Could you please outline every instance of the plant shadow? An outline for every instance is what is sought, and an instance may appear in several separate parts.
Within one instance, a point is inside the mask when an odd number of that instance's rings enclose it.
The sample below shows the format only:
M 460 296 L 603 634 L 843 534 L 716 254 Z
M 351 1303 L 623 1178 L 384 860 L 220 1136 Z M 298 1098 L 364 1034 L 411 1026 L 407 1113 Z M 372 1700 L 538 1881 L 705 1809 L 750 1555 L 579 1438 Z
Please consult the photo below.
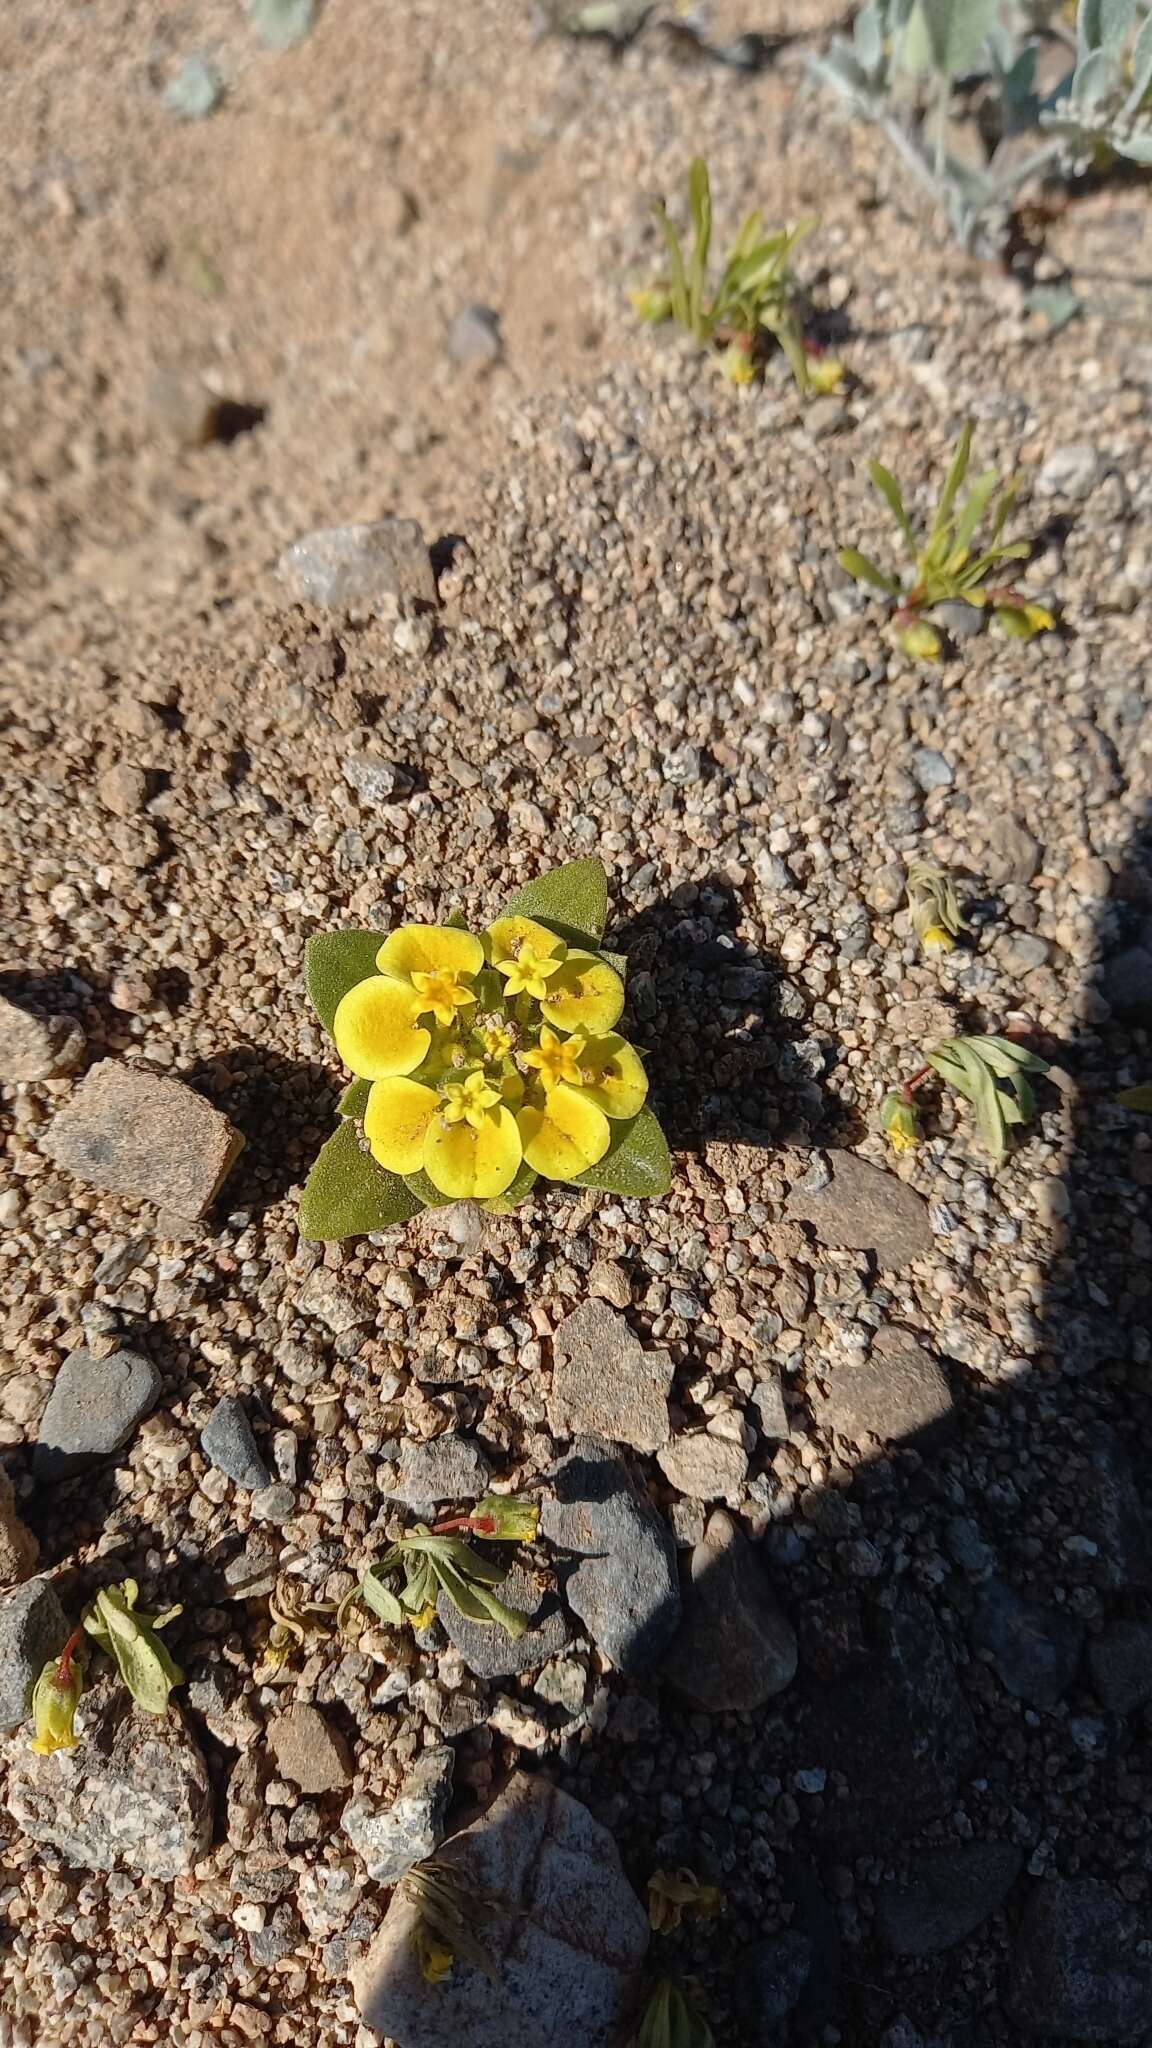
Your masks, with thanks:
M 257 1216 L 282 1198 L 291 1187 L 304 1181 L 317 1154 L 334 1127 L 342 1084 L 337 1071 L 313 1061 L 294 1059 L 252 1043 L 232 1046 L 186 1070 L 180 1077 L 226 1113 L 246 1141 L 217 1201 L 230 1214 L 241 1210 Z

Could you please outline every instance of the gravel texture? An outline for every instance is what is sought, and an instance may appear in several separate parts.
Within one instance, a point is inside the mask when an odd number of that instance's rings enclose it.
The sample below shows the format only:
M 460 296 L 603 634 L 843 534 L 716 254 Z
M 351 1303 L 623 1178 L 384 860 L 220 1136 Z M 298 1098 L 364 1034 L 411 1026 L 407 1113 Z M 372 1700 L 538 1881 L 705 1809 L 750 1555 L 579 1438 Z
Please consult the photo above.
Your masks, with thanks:
M 342 1816 L 388 1818 L 425 1756 L 451 1759 L 451 1792 L 406 1839 L 419 1855 L 520 1774 L 569 1794 L 609 1833 L 637 1899 L 654 1867 L 688 1866 L 725 1893 L 725 1917 L 658 1937 L 660 1960 L 701 1982 L 719 2048 L 820 2037 L 828 2048 L 993 2048 L 1149 2033 L 1146 1926 L 1152 1894 L 1149 1126 L 1114 1097 L 1152 1075 L 1152 878 L 1146 666 L 1152 527 L 1144 191 L 1099 180 L 1058 211 L 1041 254 L 1138 301 L 1124 320 L 1098 301 L 1054 338 L 1022 302 L 1021 278 L 960 254 L 879 144 L 803 89 L 803 62 L 838 10 L 709 11 L 716 38 L 764 34 L 759 69 L 709 61 L 657 17 L 627 48 L 540 34 L 514 0 L 446 12 L 406 0 L 383 40 L 369 0 L 327 7 L 296 51 L 265 50 L 241 8 L 16 7 L 1 95 L 9 203 L 0 219 L 5 404 L 0 502 L 0 996 L 33 1021 L 29 1069 L 1 1056 L 0 1448 L 54 1594 L 50 1645 L 2 1660 L 16 1699 L 100 1586 L 131 1574 L 186 1674 L 179 1716 L 146 1731 L 94 1692 L 87 1747 L 41 1760 L 10 1735 L 0 1876 L 0 2001 L 13 2045 L 372 2048 L 350 1985 L 394 1907 Z M 536 1193 L 513 1217 L 444 1210 L 342 1247 L 300 1241 L 294 1203 L 342 1084 L 301 985 L 310 932 L 493 911 L 544 867 L 593 853 L 609 868 L 613 945 L 629 955 L 629 1020 L 674 1150 L 673 1188 L 648 1204 L 568 1188 Z M 747 206 L 823 220 L 796 263 L 854 377 L 847 395 L 802 408 L 775 365 L 746 393 L 630 313 L 625 290 L 660 267 L 652 197 L 673 200 L 694 151 L 711 162 L 718 239 Z M 1019 473 L 1024 588 L 1058 606 L 1062 630 L 1025 645 L 968 633 L 939 667 L 913 668 L 834 560 L 846 542 L 888 555 L 893 533 L 862 472 L 886 460 L 923 509 L 969 415 L 977 460 Z M 346 1643 L 326 1612 L 416 1513 L 464 1505 L 490 1485 L 538 1495 L 543 1524 L 511 1590 L 532 1621 L 515 1654 L 442 1615 L 415 1640 L 375 1626 Z M 981 1153 L 967 1107 L 928 1090 L 922 1148 L 893 1160 L 875 1128 L 878 1101 L 937 1037 L 1019 1021 L 1052 1064 L 1032 1123 L 1002 1168 Z M 156 1400 L 80 1482 L 36 1468 L 74 1354 L 147 1359 Z M 410 586 L 288 585 L 276 565 L 305 536 L 403 521 Z M 972 1844 L 1020 1871 L 950 1945 L 921 1954 L 889 1939 L 897 1894 L 935 1913 Z M 963 948 L 923 959 L 901 905 L 913 859 L 949 866 L 972 924 Z M 270 1732 L 288 1709 L 314 1708 L 347 1754 L 353 1781 L 311 1793 L 280 1769 Z M 561 1330 L 594 1305 L 624 1320 L 631 1388 L 585 1372 L 573 1412 Z M 242 1404 L 268 1475 L 252 1494 L 206 1455 L 201 1437 L 221 1401 Z M 195 1124 L 86 1117 L 96 1089 L 175 1091 Z M 163 90 L 201 47 L 223 88 L 205 119 L 174 119 Z M 281 1578 L 302 1602 L 304 1641 L 279 1672 L 267 1660 L 268 1600 Z M 700 1640 L 741 1646 L 706 1700 L 669 1681 Z M 739 1570 L 692 1573 L 719 1511 L 740 1531 Z M 461 308 L 494 313 L 499 346 L 460 362 Z

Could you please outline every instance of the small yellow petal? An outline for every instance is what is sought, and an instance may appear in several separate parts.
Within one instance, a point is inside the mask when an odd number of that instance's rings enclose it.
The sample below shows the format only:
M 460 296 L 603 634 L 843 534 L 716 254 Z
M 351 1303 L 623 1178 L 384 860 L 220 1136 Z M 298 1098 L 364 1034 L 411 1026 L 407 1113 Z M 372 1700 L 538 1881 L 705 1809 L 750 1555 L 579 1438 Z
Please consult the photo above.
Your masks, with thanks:
M 542 1005 L 543 1014 L 549 1023 L 564 1031 L 581 1031 L 598 1034 L 610 1032 L 622 1013 L 625 997 L 623 982 L 611 967 L 587 954 L 570 953 L 549 984 Z
M 480 939 L 466 931 L 444 926 L 411 924 L 400 927 L 389 935 L 379 950 L 376 963 L 382 972 L 404 977 L 410 976 L 413 970 L 426 973 L 442 971 L 454 976 L 478 974 L 484 965 L 484 950 Z
M 395 1077 L 376 1081 L 370 1091 L 364 1121 L 364 1133 L 373 1157 L 383 1166 L 397 1174 L 411 1174 L 421 1169 L 427 1129 L 440 1106 L 436 1091 L 410 1079 Z
M 388 975 L 366 977 L 345 994 L 335 1012 L 332 1034 L 342 1062 L 356 1075 L 372 1080 L 410 1073 L 420 1065 L 431 1044 L 431 1032 L 415 1023 L 415 1006 L 419 1000 L 408 985 Z
M 560 1083 L 549 1091 L 542 1106 L 526 1105 L 517 1117 L 526 1162 L 546 1179 L 567 1180 L 602 1158 L 610 1145 L 611 1133 L 607 1117 L 583 1089 L 577 1090 Z
M 483 1199 L 501 1194 L 513 1181 L 521 1163 L 521 1143 L 516 1120 L 503 1105 L 486 1111 L 477 1128 L 469 1119 L 448 1124 L 438 1115 L 429 1124 L 423 1146 L 423 1168 L 439 1191 L 454 1199 Z
M 497 919 L 486 933 L 489 957 L 494 963 L 498 960 L 516 959 L 526 945 L 535 956 L 563 960 L 567 950 L 565 942 L 539 922 L 524 916 L 515 915 Z
M 638 1054 L 628 1042 L 616 1034 L 588 1039 L 580 1055 L 584 1094 L 611 1118 L 626 1119 L 636 1115 L 643 1105 L 648 1093 L 648 1078 Z

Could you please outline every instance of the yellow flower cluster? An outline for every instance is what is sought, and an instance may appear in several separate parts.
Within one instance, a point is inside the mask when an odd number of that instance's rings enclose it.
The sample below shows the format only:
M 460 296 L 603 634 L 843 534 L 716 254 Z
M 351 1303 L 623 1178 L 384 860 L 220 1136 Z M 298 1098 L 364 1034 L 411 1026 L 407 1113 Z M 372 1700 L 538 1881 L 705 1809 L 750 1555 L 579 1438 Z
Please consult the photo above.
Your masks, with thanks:
M 611 1121 L 634 1118 L 647 1096 L 647 1077 L 637 1052 L 613 1030 L 625 1004 L 623 982 L 605 959 L 574 948 L 532 918 L 515 915 L 498 919 L 481 937 L 452 927 L 411 924 L 390 933 L 376 956 L 377 973 L 349 988 L 336 1009 L 332 1032 L 340 1057 L 356 1076 L 371 1083 L 362 1128 L 378 1163 L 400 1176 L 421 1172 L 447 1198 L 494 1198 L 506 1192 L 524 1165 L 548 1179 L 569 1180 L 604 1157 L 611 1142 Z

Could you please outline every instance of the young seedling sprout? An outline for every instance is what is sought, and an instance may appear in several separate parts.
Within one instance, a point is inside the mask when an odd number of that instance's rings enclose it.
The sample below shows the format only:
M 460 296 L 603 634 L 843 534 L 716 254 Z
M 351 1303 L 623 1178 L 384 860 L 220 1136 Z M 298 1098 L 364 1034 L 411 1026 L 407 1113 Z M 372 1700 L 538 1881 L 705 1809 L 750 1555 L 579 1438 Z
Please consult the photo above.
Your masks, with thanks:
M 923 1137 L 916 1094 L 934 1072 L 973 1105 L 983 1146 L 998 1165 L 1008 1154 L 1012 1129 L 1026 1124 L 1035 1113 L 1035 1102 L 1029 1076 L 1047 1073 L 1048 1063 L 1010 1038 L 996 1035 L 967 1035 L 946 1040 L 926 1052 L 924 1065 L 907 1081 L 884 1097 L 880 1110 L 881 1127 L 896 1152 L 913 1149 Z
M 507 1577 L 507 1567 L 490 1563 L 467 1543 L 461 1531 L 495 1541 L 526 1542 L 535 1538 L 540 1510 L 533 1504 L 514 1498 L 489 1495 L 466 1515 L 450 1517 L 430 1527 L 422 1523 L 398 1539 L 378 1562 L 370 1567 L 341 1603 L 337 1620 L 342 1628 L 353 1605 L 359 1601 L 379 1620 L 392 1627 L 411 1626 L 415 1632 L 427 1627 L 435 1617 L 442 1593 L 467 1620 L 500 1627 L 511 1637 L 519 1637 L 527 1626 L 527 1615 L 502 1603 L 494 1591 Z
M 840 549 L 836 560 L 857 581 L 880 590 L 892 601 L 897 644 L 914 659 L 935 660 L 943 653 L 944 635 L 927 615 L 938 605 L 957 603 L 990 611 L 999 627 L 1012 638 L 1026 640 L 1055 625 L 1048 608 L 1024 598 L 1010 583 L 994 583 L 989 579 L 1001 563 L 1026 559 L 1031 550 L 1028 542 L 1001 540 L 1018 488 L 1012 479 L 1004 483 L 991 518 L 991 529 L 983 547 L 973 553 L 975 538 L 1000 483 L 996 470 L 984 470 L 961 503 L 960 498 L 969 467 L 973 426 L 968 422 L 961 431 L 931 526 L 924 535 L 915 529 L 896 477 L 878 461 L 869 463 L 870 481 L 888 507 L 902 535 L 909 564 L 907 570 L 888 570 L 854 546 Z
M 819 354 L 806 343 L 789 266 L 792 251 L 817 223 L 807 218 L 792 228 L 765 235 L 760 211 L 749 212 L 738 232 L 714 290 L 709 284 L 712 214 L 709 172 L 703 159 L 695 158 L 688 172 L 688 207 L 692 225 L 692 243 L 687 257 L 662 201 L 654 207 L 667 249 L 668 273 L 658 284 L 632 292 L 632 305 L 641 318 L 654 325 L 671 319 L 702 348 L 720 348 L 723 373 L 735 384 L 751 384 L 761 366 L 765 344 L 773 339 L 782 351 L 801 395 L 835 391 L 843 381 L 843 364 Z

